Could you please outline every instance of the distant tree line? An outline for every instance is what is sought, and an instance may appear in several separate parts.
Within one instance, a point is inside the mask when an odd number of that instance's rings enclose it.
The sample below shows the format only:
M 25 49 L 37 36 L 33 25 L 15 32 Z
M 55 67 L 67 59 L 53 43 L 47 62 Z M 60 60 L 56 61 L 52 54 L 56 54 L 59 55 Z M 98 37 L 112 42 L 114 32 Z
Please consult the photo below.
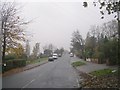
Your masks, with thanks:
M 46 56 L 52 56 L 53 53 L 62 54 L 63 54 L 64 50 L 64 48 L 63 47 L 59 48 L 57 48 L 52 44 L 48 44 L 50 45 L 45 45 L 43 48 L 43 54 Z

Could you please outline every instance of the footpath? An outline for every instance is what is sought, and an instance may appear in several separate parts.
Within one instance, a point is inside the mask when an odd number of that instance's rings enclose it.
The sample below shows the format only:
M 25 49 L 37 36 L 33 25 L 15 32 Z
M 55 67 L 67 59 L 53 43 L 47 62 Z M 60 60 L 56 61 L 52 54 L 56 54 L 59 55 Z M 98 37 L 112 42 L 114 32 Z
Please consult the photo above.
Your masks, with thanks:
M 10 70 L 2 74 L 3 77 L 15 74 L 21 72 L 32 69 L 33 68 L 34 68 L 47 63 L 49 61 L 45 60 L 43 61 L 42 61 L 38 63 L 26 65 L 25 67 L 18 68 Z
M 116 69 L 118 67 L 116 66 L 106 66 L 106 64 L 98 64 L 86 61 L 81 60 L 81 61 L 86 63 L 87 64 L 79 67 L 77 67 L 77 70 L 81 71 L 85 73 L 89 73 L 93 71 L 104 69 L 110 68 L 111 69 Z
M 82 60 L 75 57 L 73 58 L 71 58 L 71 63 L 76 61 L 80 61 L 85 63 L 85 65 L 79 66 L 75 68 L 79 74 L 80 77 L 79 82 L 80 86 L 84 88 L 118 88 L 119 84 L 118 83 L 118 76 L 113 74 L 114 75 L 109 75 L 109 74 L 105 76 L 97 77 L 90 74 L 88 73 L 95 71 L 105 69 L 118 69 L 118 67 L 116 66 L 106 66 L 106 64 L 98 64 Z
M 104 69 L 110 68 L 113 69 L 117 69 L 117 66 L 106 66 L 106 64 L 98 64 L 87 61 L 80 59 L 76 57 L 72 57 L 74 58 L 71 58 L 71 63 L 76 61 L 80 61 L 85 63 L 86 65 L 76 67 L 77 70 L 81 72 L 88 73 L 92 72 L 93 71 Z

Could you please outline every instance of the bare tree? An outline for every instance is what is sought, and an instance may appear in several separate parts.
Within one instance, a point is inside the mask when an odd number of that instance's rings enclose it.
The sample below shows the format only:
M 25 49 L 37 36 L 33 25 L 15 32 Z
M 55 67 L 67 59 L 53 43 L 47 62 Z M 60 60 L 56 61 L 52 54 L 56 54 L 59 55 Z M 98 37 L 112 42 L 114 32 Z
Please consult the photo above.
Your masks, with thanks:
M 92 25 L 94 26 L 91 26 L 90 31 L 91 36 L 95 37 L 95 39 L 96 37 L 98 41 L 99 40 L 101 33 L 102 32 L 100 27 L 96 25 Z
M 30 47 L 29 40 L 27 40 L 26 43 L 26 53 L 27 59 L 30 55 Z
M 112 21 L 102 24 L 104 25 L 100 28 L 102 28 L 102 33 L 109 38 L 113 37 L 117 37 L 118 33 L 117 30 L 118 26 L 117 25 L 117 21 L 113 20 Z
M 56 47 L 52 44 L 47 44 L 49 45 L 45 45 L 43 48 L 44 54 L 46 54 L 48 56 L 52 55 L 53 53 L 56 49 Z
M 49 44 L 48 47 L 49 50 L 53 52 L 54 47 L 53 44 Z
M 81 57 L 83 57 L 84 43 L 84 41 L 78 30 L 76 31 L 74 31 L 72 35 L 71 46 L 73 47 L 74 51 L 76 51 Z M 80 54 L 81 54 L 82 55 L 80 55 Z
M 33 55 L 36 59 L 37 57 L 40 53 L 40 43 L 36 43 L 34 47 L 33 48 Z
M 46 45 L 44 47 L 43 45 L 43 50 L 44 52 L 47 48 L 48 50 L 48 46 Z
M 19 9 L 17 7 L 15 2 L 3 2 L 2 1 L 0 10 L 1 22 L 1 29 L 3 37 L 2 40 L 2 49 L 3 47 L 2 52 L 2 59 L 4 63 L 5 57 L 6 48 L 11 47 L 17 47 L 19 44 L 18 40 L 19 41 L 25 41 L 25 34 L 23 28 L 24 30 L 23 26 L 26 24 L 28 24 L 28 22 L 24 22 L 23 19 L 22 20 L 18 14 Z

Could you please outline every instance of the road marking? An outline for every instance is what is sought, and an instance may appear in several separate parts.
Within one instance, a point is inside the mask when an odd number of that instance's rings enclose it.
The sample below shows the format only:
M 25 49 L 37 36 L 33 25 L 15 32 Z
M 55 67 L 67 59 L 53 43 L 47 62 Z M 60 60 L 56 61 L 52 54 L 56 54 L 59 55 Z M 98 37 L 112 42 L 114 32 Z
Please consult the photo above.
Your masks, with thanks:
M 24 86 L 21 88 L 25 88 L 33 82 L 36 80 L 34 79 L 32 80 Z

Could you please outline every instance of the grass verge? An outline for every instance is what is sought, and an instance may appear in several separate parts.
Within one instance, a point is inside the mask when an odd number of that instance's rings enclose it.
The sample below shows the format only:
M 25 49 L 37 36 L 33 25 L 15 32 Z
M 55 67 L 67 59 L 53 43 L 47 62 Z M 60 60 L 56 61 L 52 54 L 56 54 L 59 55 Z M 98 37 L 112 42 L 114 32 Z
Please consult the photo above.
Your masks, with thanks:
M 45 58 L 41 58 L 34 60 L 29 60 L 28 59 L 27 64 L 32 64 L 39 63 L 39 62 L 48 60 L 48 58 L 46 56 Z
M 80 61 L 75 61 L 77 62 L 73 62 L 71 65 L 74 67 L 79 67 L 77 66 L 85 65 L 85 63 Z
M 103 70 L 99 70 L 91 72 L 90 74 L 94 76 L 101 76 L 113 74 L 117 74 L 118 71 L 113 69 L 101 69 Z

